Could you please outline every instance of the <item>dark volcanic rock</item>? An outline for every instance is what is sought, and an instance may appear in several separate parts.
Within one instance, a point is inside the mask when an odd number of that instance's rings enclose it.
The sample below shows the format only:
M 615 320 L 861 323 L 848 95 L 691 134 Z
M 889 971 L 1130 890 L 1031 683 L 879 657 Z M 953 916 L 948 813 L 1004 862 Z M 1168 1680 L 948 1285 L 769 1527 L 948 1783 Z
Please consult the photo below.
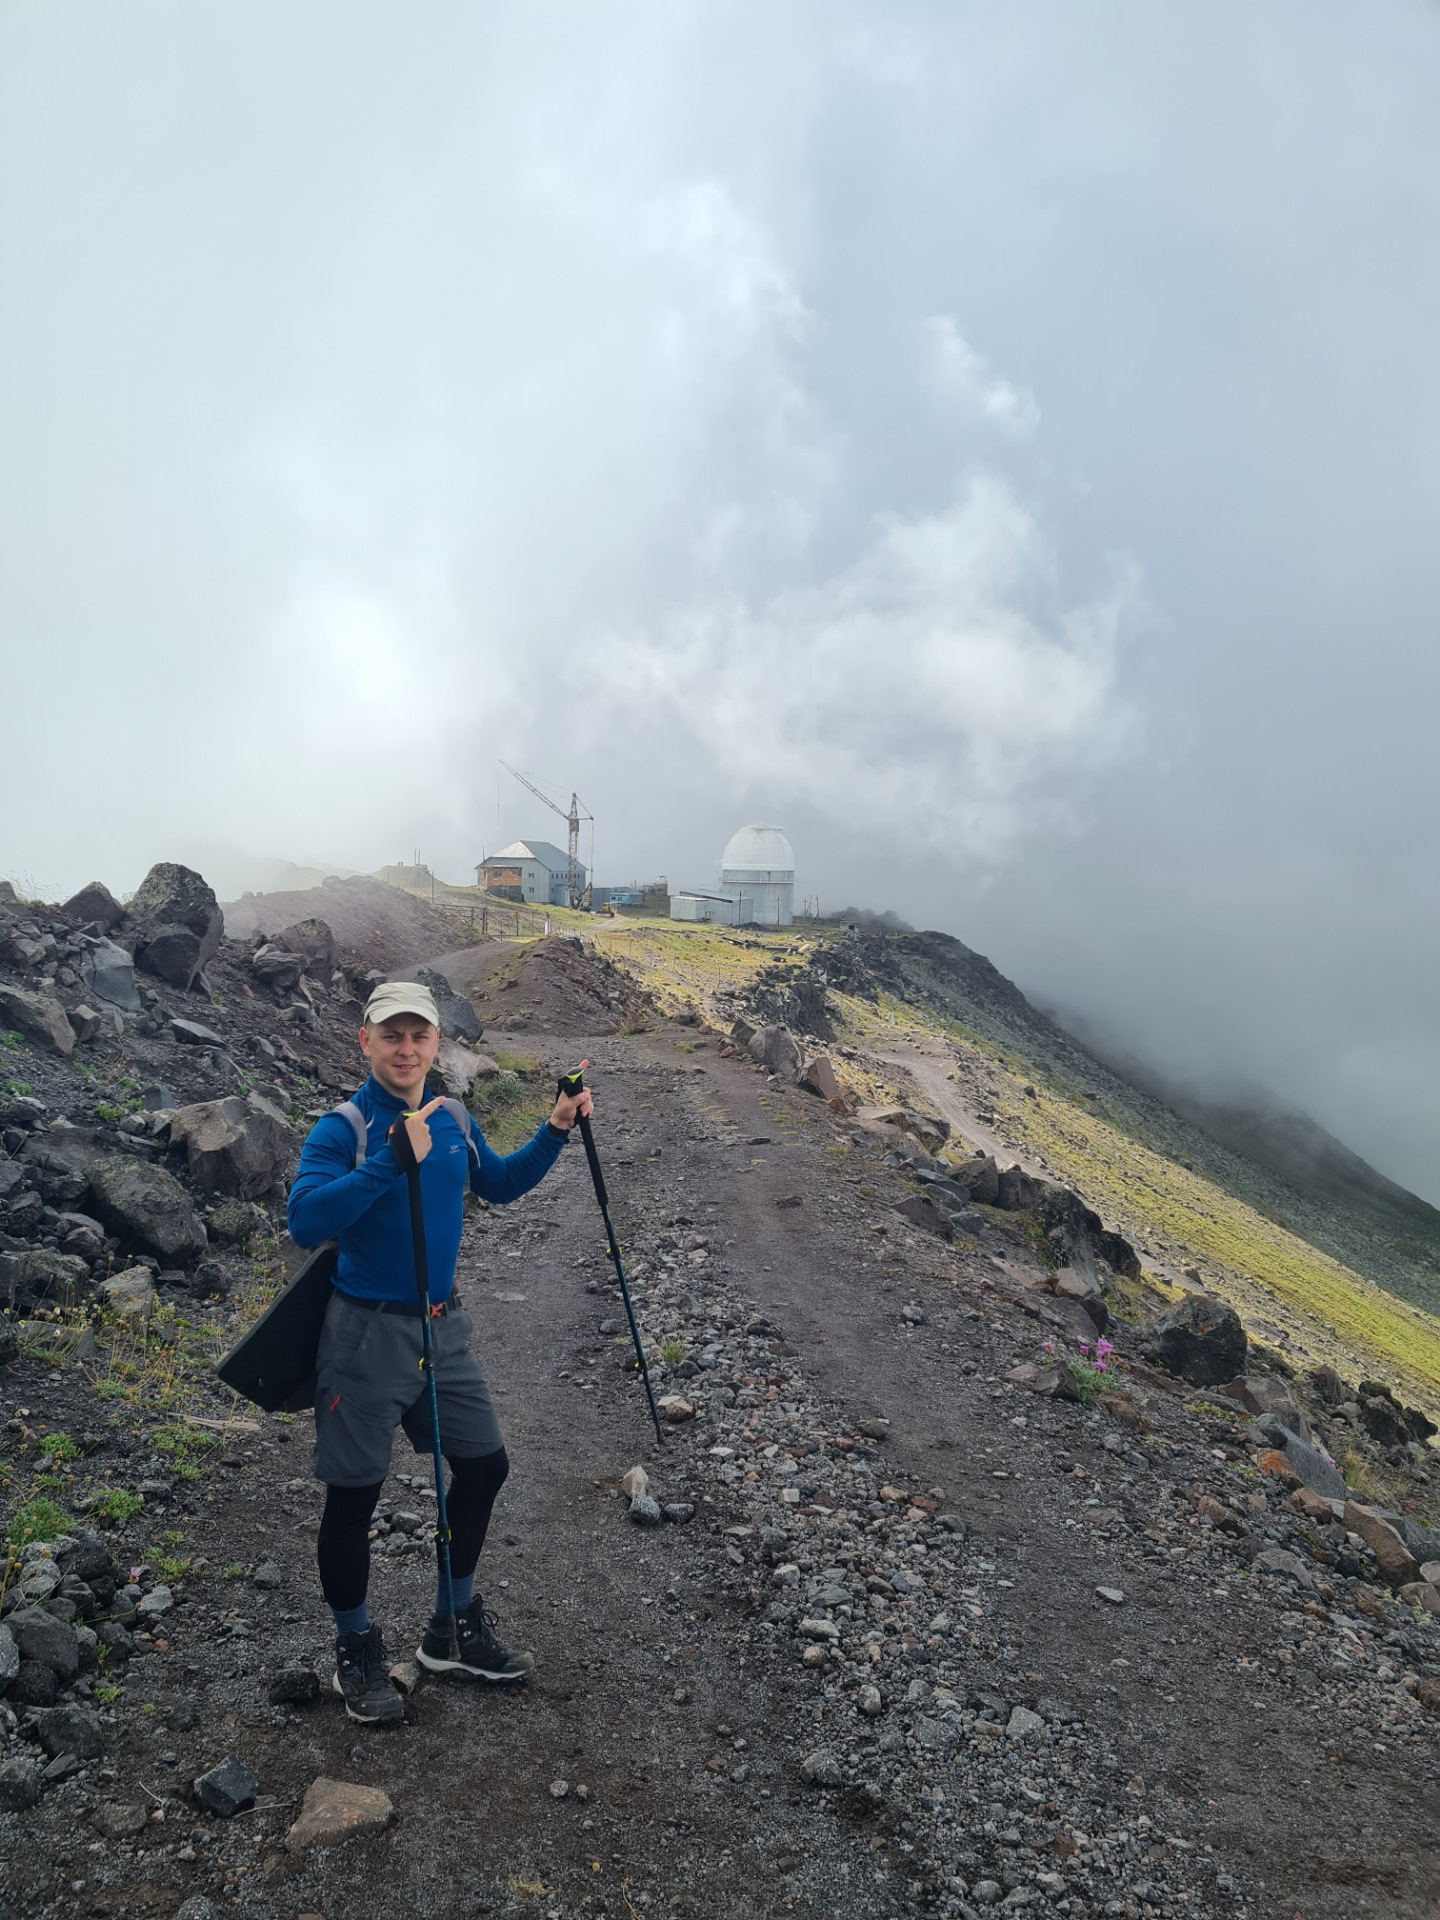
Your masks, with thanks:
M 1244 1328 L 1235 1310 L 1222 1300 L 1206 1296 L 1190 1296 L 1159 1319 L 1143 1346 L 1146 1357 L 1194 1385 L 1220 1385 L 1245 1372 L 1248 1344 Z
M 306 918 L 287 927 L 274 936 L 273 943 L 305 958 L 308 971 L 322 982 L 327 982 L 336 967 L 338 955 L 335 937 L 328 923 L 320 918 Z
M 30 1309 L 43 1302 L 65 1306 L 72 1305 L 89 1284 L 89 1269 L 84 1259 L 44 1248 L 31 1248 L 18 1253 L 0 1253 L 0 1304 L 14 1309 Z
M 136 964 L 176 987 L 188 989 L 203 966 L 218 950 L 224 927 L 223 916 L 214 893 L 199 873 L 175 863 L 163 862 L 153 866 L 131 901 L 129 915 L 141 930 L 135 953 Z
M 9 1616 L 8 1624 L 24 1661 L 35 1661 L 46 1667 L 61 1680 L 67 1682 L 74 1679 L 80 1664 L 80 1643 L 74 1628 L 39 1606 L 21 1606 Z
M 168 1266 L 189 1266 L 204 1252 L 207 1244 L 205 1231 L 183 1187 L 164 1169 L 132 1160 L 99 1160 L 91 1170 L 90 1189 L 96 1213 L 127 1247 L 152 1255 Z
M 102 1723 L 95 1712 L 76 1706 L 67 1704 L 51 1708 L 39 1714 L 37 1729 L 42 1748 L 53 1758 L 68 1752 L 83 1760 L 98 1758 L 104 1751 L 105 1743 Z
M 59 1683 L 54 1672 L 42 1662 L 22 1657 L 17 1676 L 11 1684 L 7 1697 L 12 1705 L 18 1707 L 48 1708 L 53 1705 L 58 1691 Z
M 1274 1448 L 1282 1453 L 1303 1484 L 1328 1499 L 1347 1499 L 1350 1492 L 1343 1478 L 1327 1457 L 1285 1425 L 1277 1414 L 1262 1412 L 1255 1424 Z
M 969 1190 L 974 1200 L 980 1204 L 993 1206 L 998 1204 L 1000 1188 L 998 1168 L 993 1156 L 978 1155 L 956 1166 L 954 1173 L 955 1179 Z
M 927 1197 L 917 1195 L 898 1206 L 895 1210 L 902 1218 L 947 1241 L 953 1239 L 954 1229 L 948 1210 L 931 1202 Z
M 309 1704 L 319 1697 L 321 1690 L 319 1675 L 311 1668 L 298 1663 L 283 1668 L 275 1673 L 269 1684 L 268 1697 L 270 1704 Z
M 0 1763 L 0 1812 L 9 1813 L 24 1811 L 36 1804 L 41 1794 L 42 1769 L 38 1761 L 28 1756 L 16 1754 Z
M 243 1201 L 232 1199 L 216 1205 L 206 1214 L 206 1228 L 212 1244 L 241 1247 L 267 1226 L 265 1215 L 258 1207 Z
M 295 1136 L 281 1112 L 253 1092 L 245 1098 L 234 1096 L 184 1107 L 174 1112 L 170 1128 L 171 1146 L 185 1145 L 190 1176 L 202 1188 L 246 1199 L 268 1192 L 277 1182 L 291 1161 L 296 1147 Z
M 223 1048 L 224 1044 L 222 1037 L 204 1024 L 177 1018 L 170 1020 L 171 1036 L 177 1043 L 190 1046 Z
M 297 986 L 308 965 L 305 954 L 277 943 L 266 943 L 254 951 L 249 958 L 250 969 L 260 984 L 273 991 L 280 993 L 289 992 Z
M 100 940 L 85 954 L 80 962 L 80 977 L 86 989 L 97 999 L 126 1010 L 138 1011 L 142 1004 L 134 977 L 134 961 L 125 948 L 110 940 Z
M 27 1035 L 49 1051 L 69 1056 L 76 1043 L 75 1033 L 60 1002 L 48 995 L 0 985 L 0 1024 Z
M 1012 1211 L 1027 1211 L 1034 1206 L 1038 1191 L 1036 1181 L 1017 1164 L 999 1173 L 997 1203 L 1001 1209 Z
M 1132 1245 L 1117 1232 L 1103 1229 L 1092 1236 L 1097 1255 L 1107 1263 L 1115 1274 L 1128 1279 L 1139 1279 L 1141 1275 L 1141 1263 Z
M 50 1133 L 32 1134 L 20 1151 L 20 1158 L 45 1203 L 59 1210 L 71 1207 L 83 1197 L 89 1188 L 91 1170 L 98 1161 L 114 1153 L 114 1144 L 94 1128 L 74 1127 Z
M 430 990 L 435 1000 L 442 1033 L 461 1040 L 477 1041 L 482 1037 L 483 1027 L 479 1017 L 468 999 L 456 991 L 445 977 L 432 968 L 424 967 L 415 970 L 415 980 Z
M 223 1818 L 230 1818 L 254 1803 L 259 1784 L 258 1777 L 233 1753 L 219 1765 L 195 1780 L 193 1784 L 196 1796 L 207 1811 Z
M 125 916 L 125 910 L 103 883 L 97 880 L 89 883 L 62 904 L 61 911 L 68 918 L 82 922 L 100 922 L 108 929 L 118 924 Z

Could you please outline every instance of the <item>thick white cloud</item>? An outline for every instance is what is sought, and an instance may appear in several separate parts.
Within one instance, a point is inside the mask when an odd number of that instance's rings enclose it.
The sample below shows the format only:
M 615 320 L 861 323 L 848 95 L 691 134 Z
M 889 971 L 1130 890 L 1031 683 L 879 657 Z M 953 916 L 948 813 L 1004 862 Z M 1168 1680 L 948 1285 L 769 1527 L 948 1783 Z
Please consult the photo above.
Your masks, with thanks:
M 500 752 L 590 802 L 602 877 L 704 876 L 741 817 L 781 814 L 801 858 L 801 887 L 951 927 L 1016 975 L 1177 1071 L 1259 1074 L 1432 1192 L 1440 1123 L 1401 1060 L 1433 1046 L 1436 650 L 1440 280 L 1423 237 L 1440 220 L 1440 19 L 1419 0 L 1291 0 L 1181 12 L 1136 0 L 750 4 L 549 0 L 507 10 L 355 0 L 344 17 L 260 0 L 244 11 L 23 2 L 0 12 L 0 735 L 4 746 L 1 868 L 50 893 L 96 875 L 132 886 L 152 859 L 235 852 L 365 868 L 413 848 L 458 877 L 485 844 L 548 824 L 495 766 Z
M 973 480 L 959 500 L 943 511 L 908 519 L 887 515 L 857 559 L 829 579 L 752 605 L 737 596 L 685 606 L 658 633 L 639 634 L 607 653 L 605 673 L 591 676 L 591 692 L 619 725 L 628 706 L 661 714 L 669 734 L 676 769 L 719 754 L 730 779 L 781 804 L 802 801 L 843 833 L 857 828 L 982 870 L 1007 858 L 1024 832 L 1074 821 L 1073 791 L 1082 770 L 1101 766 L 1121 749 L 1127 727 L 1115 685 L 1119 632 L 1131 593 L 1124 577 L 1106 599 L 1037 617 L 1026 609 L 1048 599 L 1050 559 L 1031 516 L 1009 486 L 992 477 Z

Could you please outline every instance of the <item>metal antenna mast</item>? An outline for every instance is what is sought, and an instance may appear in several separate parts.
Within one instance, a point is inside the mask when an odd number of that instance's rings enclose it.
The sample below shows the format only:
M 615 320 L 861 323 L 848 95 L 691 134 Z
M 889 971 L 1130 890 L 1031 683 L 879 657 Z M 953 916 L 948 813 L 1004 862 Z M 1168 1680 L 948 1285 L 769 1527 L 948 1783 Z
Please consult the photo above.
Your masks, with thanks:
M 572 792 L 569 813 L 551 798 L 526 774 L 502 761 L 498 763 L 521 784 L 567 822 L 567 864 L 566 883 L 567 905 L 575 907 L 580 904 L 579 861 L 578 854 L 580 825 L 582 820 L 591 822 L 593 829 L 593 816 L 583 810 L 576 794 Z

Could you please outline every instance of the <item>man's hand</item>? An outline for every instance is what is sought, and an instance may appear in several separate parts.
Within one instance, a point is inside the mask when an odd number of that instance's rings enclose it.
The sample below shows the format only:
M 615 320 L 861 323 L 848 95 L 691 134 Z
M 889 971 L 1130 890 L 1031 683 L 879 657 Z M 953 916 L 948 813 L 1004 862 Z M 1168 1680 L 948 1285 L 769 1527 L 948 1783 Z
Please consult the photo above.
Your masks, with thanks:
M 443 1097 L 436 1097 L 417 1112 L 406 1116 L 403 1122 L 417 1163 L 422 1162 L 431 1149 L 433 1143 L 427 1124 L 429 1116 L 443 1104 Z
M 549 1118 L 549 1124 L 558 1131 L 569 1133 L 580 1116 L 589 1116 L 593 1111 L 593 1101 L 589 1088 L 582 1088 L 578 1095 L 570 1096 L 562 1093 L 557 1098 L 556 1104 Z M 589 1065 L 588 1059 L 581 1062 L 579 1071 L 583 1072 Z

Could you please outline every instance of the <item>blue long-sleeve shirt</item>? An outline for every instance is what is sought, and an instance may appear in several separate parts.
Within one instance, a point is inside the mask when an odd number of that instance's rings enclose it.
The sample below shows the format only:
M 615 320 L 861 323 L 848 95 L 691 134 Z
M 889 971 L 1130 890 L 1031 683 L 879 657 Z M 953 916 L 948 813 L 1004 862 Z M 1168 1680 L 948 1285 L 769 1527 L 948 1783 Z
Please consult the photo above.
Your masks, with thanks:
M 336 1238 L 339 1248 L 335 1284 L 344 1293 L 363 1299 L 409 1301 L 417 1297 L 407 1182 L 385 1137 L 405 1105 L 371 1077 L 353 1098 L 368 1126 L 366 1159 L 356 1166 L 356 1133 L 344 1116 L 329 1113 L 316 1122 L 306 1140 L 288 1200 L 287 1223 L 293 1241 L 303 1248 Z M 524 1146 L 504 1158 L 490 1148 L 472 1116 L 468 1125 L 480 1162 L 474 1166 L 461 1126 L 441 1107 L 427 1121 L 433 1144 L 420 1169 L 431 1301 L 438 1304 L 451 1294 L 462 1229 L 466 1184 L 487 1201 L 508 1203 L 536 1186 L 553 1165 L 566 1142 L 544 1123 Z

